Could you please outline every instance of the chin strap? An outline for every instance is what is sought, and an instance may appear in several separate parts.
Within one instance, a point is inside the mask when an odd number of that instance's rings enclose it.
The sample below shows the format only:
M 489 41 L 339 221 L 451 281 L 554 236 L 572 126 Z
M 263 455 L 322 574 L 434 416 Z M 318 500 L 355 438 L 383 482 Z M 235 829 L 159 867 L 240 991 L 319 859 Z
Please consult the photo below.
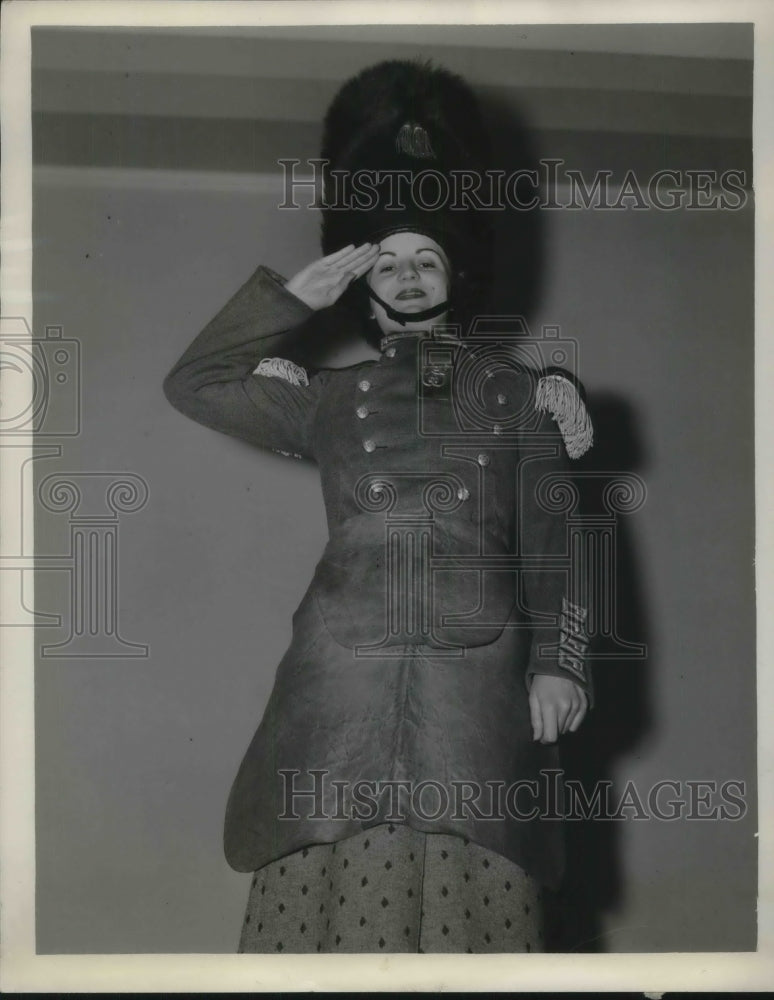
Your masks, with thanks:
M 369 296 L 381 306 L 385 311 L 388 318 L 404 326 L 408 323 L 421 322 L 432 319 L 450 310 L 450 304 L 448 300 L 433 307 L 417 312 L 407 313 L 399 312 L 382 300 L 370 287 L 366 285 Z

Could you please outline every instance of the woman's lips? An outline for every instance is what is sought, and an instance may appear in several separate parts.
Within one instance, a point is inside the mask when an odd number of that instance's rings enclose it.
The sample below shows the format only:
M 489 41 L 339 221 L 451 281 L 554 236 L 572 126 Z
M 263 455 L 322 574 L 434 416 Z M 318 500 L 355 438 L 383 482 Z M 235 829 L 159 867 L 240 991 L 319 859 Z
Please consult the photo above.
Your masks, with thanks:
M 426 293 L 422 290 L 417 288 L 405 289 L 397 294 L 396 299 L 402 301 L 426 297 Z

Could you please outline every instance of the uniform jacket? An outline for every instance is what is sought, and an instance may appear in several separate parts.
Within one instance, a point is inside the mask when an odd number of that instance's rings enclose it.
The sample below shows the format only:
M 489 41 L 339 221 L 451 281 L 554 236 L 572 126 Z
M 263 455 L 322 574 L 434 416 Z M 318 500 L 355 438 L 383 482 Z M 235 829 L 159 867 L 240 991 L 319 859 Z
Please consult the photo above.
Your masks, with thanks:
M 531 741 L 527 692 L 535 672 L 569 677 L 592 695 L 585 659 L 584 610 L 569 600 L 566 525 L 560 495 L 569 467 L 564 442 L 551 413 L 540 408 L 541 377 L 516 363 L 500 345 L 470 343 L 442 332 L 393 334 L 383 339 L 380 359 L 309 374 L 287 357 L 286 335 L 312 314 L 275 273 L 261 266 L 187 348 L 163 383 L 171 405 L 202 424 L 262 447 L 313 460 L 319 465 L 330 538 L 294 619 L 291 645 L 280 664 L 267 708 L 232 787 L 226 814 L 225 845 L 228 862 L 239 871 L 249 871 L 310 843 L 329 842 L 392 818 L 423 830 L 464 835 L 514 860 L 548 884 L 556 883 L 563 863 L 558 824 L 526 807 L 495 808 L 493 788 L 531 780 L 558 767 L 556 748 Z M 352 798 L 364 782 L 392 789 L 390 801 L 353 811 Z M 483 792 L 473 808 L 459 808 L 460 786 Z M 421 782 L 427 783 L 424 805 L 411 796 Z M 401 785 L 404 805 L 396 811 L 394 794 Z

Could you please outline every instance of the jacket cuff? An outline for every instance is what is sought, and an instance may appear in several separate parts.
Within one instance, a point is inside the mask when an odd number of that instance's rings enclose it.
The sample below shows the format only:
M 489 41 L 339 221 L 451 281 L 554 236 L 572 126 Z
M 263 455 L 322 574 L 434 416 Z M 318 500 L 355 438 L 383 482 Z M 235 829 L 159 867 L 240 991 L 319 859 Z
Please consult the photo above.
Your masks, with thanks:
M 287 289 L 286 284 L 288 279 L 266 265 L 260 265 L 245 285 L 249 286 L 256 282 L 262 291 L 268 291 L 272 294 L 278 296 L 280 301 L 284 300 L 284 306 L 294 312 L 299 312 L 299 322 L 311 316 L 314 311 L 296 295 Z
M 588 653 L 589 640 L 586 625 L 588 610 L 569 601 L 563 596 L 556 642 L 541 653 L 541 648 L 546 646 L 545 635 L 541 635 L 539 630 L 534 634 L 532 654 L 525 676 L 528 691 L 531 686 L 533 676 L 537 674 L 560 677 L 571 680 L 586 693 L 589 703 L 589 707 L 593 707 L 593 686 Z

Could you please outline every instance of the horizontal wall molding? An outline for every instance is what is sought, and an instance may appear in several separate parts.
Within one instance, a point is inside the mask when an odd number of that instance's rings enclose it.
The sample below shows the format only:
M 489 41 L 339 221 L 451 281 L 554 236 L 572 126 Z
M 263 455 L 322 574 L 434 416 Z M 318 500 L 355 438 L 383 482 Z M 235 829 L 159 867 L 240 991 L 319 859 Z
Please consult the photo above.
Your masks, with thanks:
M 65 69 L 112 70 L 120 63 L 138 71 L 159 72 L 199 71 L 206 74 L 230 71 L 240 76 L 256 71 L 256 51 L 261 51 L 261 65 L 275 67 L 284 75 L 345 75 L 353 61 L 424 54 L 435 49 L 451 62 L 466 53 L 470 71 L 491 72 L 506 55 L 519 62 L 514 71 L 533 71 L 544 57 L 567 56 L 566 65 L 585 70 L 584 58 L 608 57 L 608 66 L 617 59 L 629 61 L 635 80 L 638 69 L 649 61 L 669 78 L 669 59 L 725 63 L 730 62 L 753 63 L 753 24 L 740 22 L 718 23 L 692 23 L 481 25 L 367 25 L 188 28 L 100 28 L 40 26 L 32 29 L 33 67 Z M 332 54 L 345 58 L 345 64 L 337 64 Z M 296 57 L 288 63 L 287 54 L 290 48 Z
M 112 188 L 123 189 L 150 189 L 160 191 L 210 191 L 226 193 L 240 193 L 276 196 L 279 204 L 282 197 L 282 179 L 280 174 L 257 174 L 211 171 L 140 169 L 125 167 L 59 166 L 48 165 L 33 167 L 33 183 L 53 187 L 70 187 L 98 189 Z
M 155 191 L 184 191 L 271 196 L 279 206 L 283 199 L 283 179 L 280 173 L 262 173 L 258 174 L 214 171 L 134 169 L 126 167 L 48 166 L 36 166 L 33 170 L 33 184 L 54 188 L 109 189 L 143 189 Z M 566 180 L 561 180 L 551 187 L 558 204 L 565 205 L 574 197 L 578 200 L 578 191 Z M 680 183 L 663 183 L 659 185 L 660 196 L 666 198 L 669 193 L 690 190 L 688 178 L 683 176 Z M 607 185 L 608 201 L 613 201 L 621 191 L 623 177 L 610 179 Z M 718 183 L 706 186 L 707 196 L 723 194 L 724 190 Z M 647 175 L 637 179 L 647 200 Z M 748 199 L 744 207 L 752 207 L 754 201 Z M 749 193 L 749 185 L 744 189 Z
M 307 174 L 306 161 L 319 156 L 321 123 L 123 116 L 119 115 L 61 115 L 38 113 L 33 115 L 33 161 L 36 166 L 102 167 L 225 174 L 277 174 L 279 159 L 289 158 L 301 161 L 300 174 Z M 590 173 L 604 169 L 621 178 L 632 168 L 642 175 L 664 170 L 744 170 L 748 183 L 752 183 L 752 150 L 749 138 L 724 138 L 669 134 L 657 129 L 649 133 L 617 133 L 591 130 L 535 129 L 527 131 L 528 147 L 517 131 L 510 131 L 508 108 L 498 117 L 500 131 L 494 135 L 494 166 L 510 171 L 532 165 L 537 158 L 560 158 L 567 168 Z
M 115 115 L 214 119 L 221 118 L 291 122 L 320 123 L 341 81 L 276 78 L 264 75 L 252 77 L 121 73 L 41 70 L 34 74 L 31 108 L 37 113 Z M 752 101 L 748 95 L 617 88 L 606 86 L 562 86 L 557 79 L 541 86 L 535 80 L 519 85 L 479 84 L 478 92 L 542 128 L 626 132 L 653 132 L 736 138 L 752 134 Z

